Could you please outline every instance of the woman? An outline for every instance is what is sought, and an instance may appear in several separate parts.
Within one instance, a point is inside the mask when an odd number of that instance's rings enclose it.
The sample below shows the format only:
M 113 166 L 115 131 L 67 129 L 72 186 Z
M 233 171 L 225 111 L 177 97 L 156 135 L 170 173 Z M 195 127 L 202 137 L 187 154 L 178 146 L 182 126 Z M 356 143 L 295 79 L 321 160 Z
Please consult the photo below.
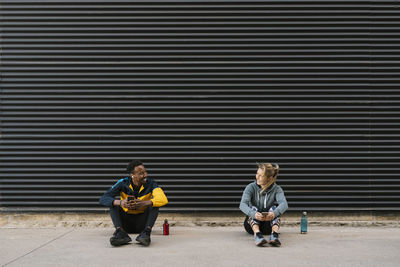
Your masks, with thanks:
M 256 181 L 247 185 L 243 193 L 240 205 L 241 211 L 247 215 L 244 224 L 246 231 L 250 234 L 254 234 L 255 244 L 258 246 L 263 246 L 267 241 L 262 234 L 270 234 L 269 243 L 274 246 L 280 246 L 279 234 L 280 218 L 278 217 L 288 209 L 288 205 L 282 188 L 276 184 L 276 180 L 279 170 L 278 164 L 273 165 L 269 163 L 263 163 L 258 166 L 256 177 Z

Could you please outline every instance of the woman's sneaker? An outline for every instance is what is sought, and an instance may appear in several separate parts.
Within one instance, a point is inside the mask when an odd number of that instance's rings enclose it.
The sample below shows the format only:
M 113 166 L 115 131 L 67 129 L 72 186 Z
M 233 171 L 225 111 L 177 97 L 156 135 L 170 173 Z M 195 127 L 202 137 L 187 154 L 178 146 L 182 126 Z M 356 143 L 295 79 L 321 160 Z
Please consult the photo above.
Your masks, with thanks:
M 275 232 L 272 232 L 271 236 L 270 234 L 270 239 L 269 243 L 273 246 L 279 247 L 280 245 L 281 247 L 281 243 L 279 239 L 279 234 Z
M 267 244 L 267 241 L 264 237 L 261 232 L 257 232 L 259 233 L 256 233 L 254 237 L 256 246 L 263 246 L 266 242 Z
M 128 234 L 123 230 L 121 228 L 117 228 L 113 234 L 113 235 L 110 239 L 110 244 L 113 246 L 120 246 L 128 243 L 132 241 Z

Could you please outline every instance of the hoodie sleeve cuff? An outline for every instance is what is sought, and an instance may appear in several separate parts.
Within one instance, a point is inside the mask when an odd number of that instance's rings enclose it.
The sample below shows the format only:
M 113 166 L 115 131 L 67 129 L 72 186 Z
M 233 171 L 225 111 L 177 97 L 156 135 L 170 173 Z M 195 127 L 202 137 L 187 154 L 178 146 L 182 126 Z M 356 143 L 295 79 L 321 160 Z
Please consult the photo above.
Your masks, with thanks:
M 275 217 L 273 218 L 275 218 L 281 215 L 279 212 L 280 211 L 274 210 L 273 212 Z
M 250 210 L 248 215 L 254 219 L 255 219 L 255 217 L 256 211 L 255 211 L 251 209 L 252 210 Z

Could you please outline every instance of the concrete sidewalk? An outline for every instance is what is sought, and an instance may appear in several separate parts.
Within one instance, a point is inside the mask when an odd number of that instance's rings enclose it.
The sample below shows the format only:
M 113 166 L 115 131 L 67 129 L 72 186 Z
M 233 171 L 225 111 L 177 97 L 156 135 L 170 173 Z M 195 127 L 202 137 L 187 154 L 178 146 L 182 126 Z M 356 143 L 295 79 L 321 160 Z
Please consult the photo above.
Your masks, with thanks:
M 0 266 L 7 266 L 186 266 L 327 266 L 399 266 L 400 258 L 400 227 L 309 227 L 309 233 L 305 235 L 299 234 L 299 227 L 282 227 L 281 232 L 282 247 L 277 248 L 267 245 L 263 247 L 256 247 L 251 236 L 244 232 L 243 228 L 238 226 L 214 227 L 205 226 L 193 227 L 171 227 L 171 235 L 163 237 L 161 229 L 158 225 L 153 230 L 151 247 L 143 247 L 134 243 L 125 246 L 114 248 L 109 243 L 109 238 L 113 232 L 113 228 L 70 228 L 66 227 L 46 228 L 0 228 Z M 137 236 L 132 234 L 132 240 Z

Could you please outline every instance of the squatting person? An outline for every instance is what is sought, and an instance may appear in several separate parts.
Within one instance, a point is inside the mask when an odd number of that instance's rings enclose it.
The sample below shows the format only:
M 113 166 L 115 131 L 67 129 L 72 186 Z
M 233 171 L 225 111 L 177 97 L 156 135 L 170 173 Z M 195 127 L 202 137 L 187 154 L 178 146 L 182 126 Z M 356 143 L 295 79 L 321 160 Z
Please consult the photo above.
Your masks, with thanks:
M 255 244 L 258 246 L 262 246 L 267 242 L 274 246 L 281 246 L 281 243 L 279 239 L 280 216 L 289 208 L 282 188 L 275 183 L 279 172 L 279 165 L 277 164 L 273 165 L 269 163 L 262 163 L 264 164 L 259 164 L 255 181 L 247 185 L 243 193 L 240 204 L 240 208 L 243 213 L 247 215 L 244 224 L 245 230 L 250 234 L 254 234 Z M 264 238 L 263 234 L 270 234 L 269 241 Z
M 107 190 L 100 199 L 99 203 L 110 208 L 110 213 L 113 224 L 116 229 L 110 240 L 111 246 L 118 246 L 126 244 L 132 241 L 127 233 L 141 233 L 136 237 L 136 241 L 145 246 L 150 245 L 151 241 L 150 237 L 152 228 L 158 216 L 159 207 L 166 205 L 168 201 L 163 191 L 154 180 L 147 177 L 147 172 L 145 167 L 141 161 L 135 160 L 128 164 L 127 169 L 129 176 L 120 180 Z M 116 199 L 116 196 L 120 196 L 120 199 Z

